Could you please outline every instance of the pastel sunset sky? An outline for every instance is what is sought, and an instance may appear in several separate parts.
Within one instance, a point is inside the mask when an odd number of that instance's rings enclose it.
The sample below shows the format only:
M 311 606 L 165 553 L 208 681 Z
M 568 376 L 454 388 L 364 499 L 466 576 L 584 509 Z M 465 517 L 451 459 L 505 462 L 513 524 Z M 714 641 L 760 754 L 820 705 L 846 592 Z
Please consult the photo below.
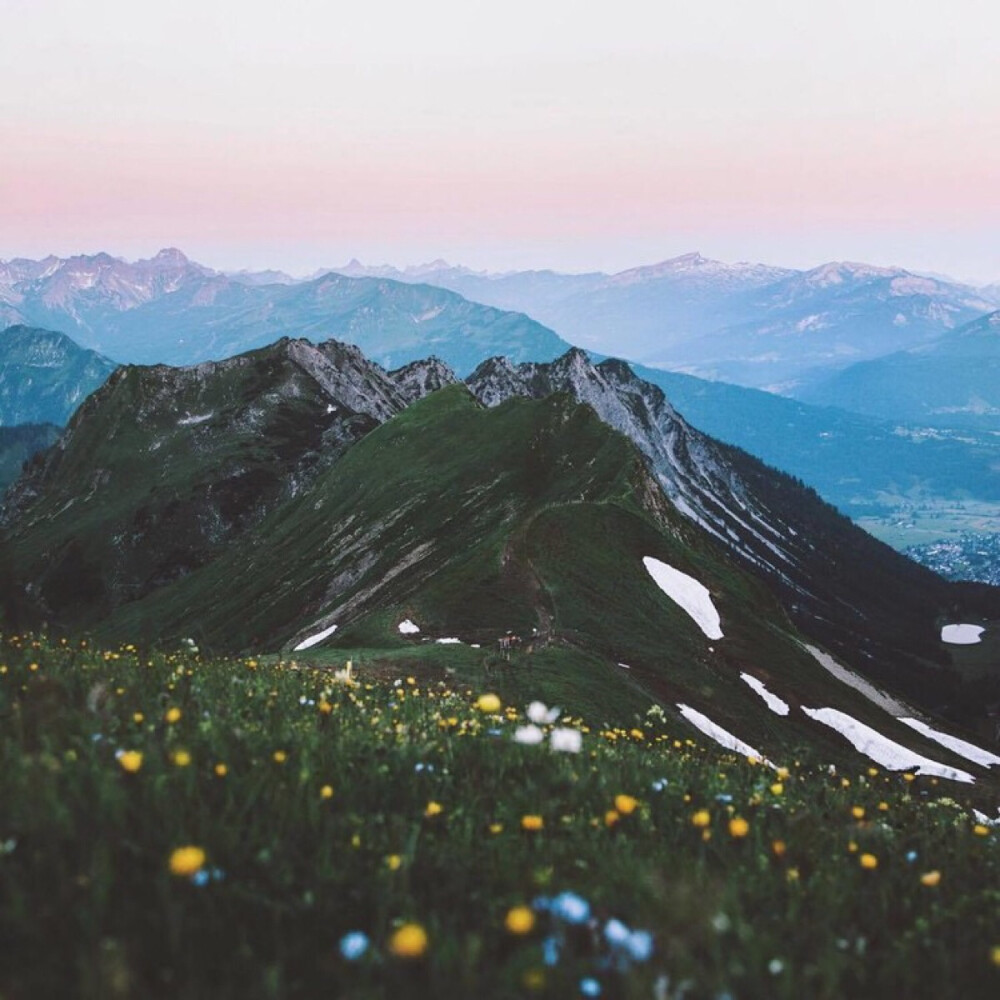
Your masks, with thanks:
M 580 0 L 437 0 L 341 4 L 335 0 L 176 0 L 157 4 L 126 0 L 0 0 L 5 25 L 0 40 L 0 258 L 97 251 L 140 257 L 172 244 L 214 267 L 282 267 L 298 274 L 349 259 L 404 264 L 441 256 L 477 267 L 616 270 L 697 249 L 709 256 L 803 266 L 841 258 L 939 271 L 982 282 L 1000 280 L 1000 10 L 993 0 L 845 0 L 839 3 L 733 0 L 585 3 Z

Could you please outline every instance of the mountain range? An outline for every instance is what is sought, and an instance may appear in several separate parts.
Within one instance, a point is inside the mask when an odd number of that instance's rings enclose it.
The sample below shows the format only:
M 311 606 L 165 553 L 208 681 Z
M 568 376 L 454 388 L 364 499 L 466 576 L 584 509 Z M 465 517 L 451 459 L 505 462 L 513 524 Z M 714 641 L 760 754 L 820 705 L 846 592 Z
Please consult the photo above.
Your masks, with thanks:
M 690 427 L 659 391 L 616 360 L 595 365 L 577 349 L 548 364 L 489 359 L 464 383 L 433 359 L 387 373 L 347 345 L 285 339 L 265 349 L 190 368 L 123 366 L 80 408 L 55 446 L 38 456 L 7 496 L 0 547 L 3 603 L 8 623 L 161 644 L 187 636 L 216 651 L 293 649 L 312 644 L 375 648 L 439 637 L 486 645 L 509 629 L 562 651 L 564 669 L 598 670 L 614 684 L 631 683 L 656 698 L 695 704 L 767 746 L 775 729 L 740 673 L 748 673 L 809 704 L 833 703 L 902 737 L 902 728 L 856 688 L 887 684 L 915 703 L 972 719 L 994 681 L 963 684 L 939 635 L 942 621 L 1000 621 L 1000 590 L 947 583 L 861 532 L 804 486 Z M 679 573 L 703 612 L 707 593 L 722 623 L 711 627 L 655 582 L 661 563 Z M 818 728 L 803 716 L 782 731 L 795 740 Z M 831 655 L 856 682 L 853 689 L 828 672 Z M 408 640 L 396 626 L 405 620 L 418 622 L 423 635 Z
M 447 290 L 374 278 L 348 278 L 328 272 L 306 282 L 268 282 L 275 274 L 229 276 L 189 261 L 179 250 L 168 249 L 147 260 L 131 263 L 106 255 L 0 263 L 0 306 L 7 321 L 64 331 L 82 345 L 128 363 L 194 364 L 264 346 L 287 334 L 321 340 L 336 337 L 356 344 L 381 363 L 392 368 L 432 353 L 465 374 L 485 357 L 502 351 L 519 360 L 553 358 L 569 346 L 549 330 L 528 317 L 471 302 Z
M 919 346 L 853 365 L 797 394 L 803 401 L 846 408 L 864 414 L 925 425 L 992 431 L 1000 428 L 1000 311 L 993 311 L 946 335 Z
M 570 275 L 546 270 L 484 275 L 438 262 L 411 270 L 373 269 L 382 277 L 440 285 L 481 302 L 530 314 L 572 343 L 597 352 L 742 385 L 786 391 L 852 363 L 925 343 L 1000 305 L 995 288 L 978 289 L 956 282 L 863 263 L 833 262 L 805 271 L 744 262 L 728 264 L 693 253 L 615 274 L 594 273 Z M 358 276 L 369 272 L 354 261 L 343 272 Z

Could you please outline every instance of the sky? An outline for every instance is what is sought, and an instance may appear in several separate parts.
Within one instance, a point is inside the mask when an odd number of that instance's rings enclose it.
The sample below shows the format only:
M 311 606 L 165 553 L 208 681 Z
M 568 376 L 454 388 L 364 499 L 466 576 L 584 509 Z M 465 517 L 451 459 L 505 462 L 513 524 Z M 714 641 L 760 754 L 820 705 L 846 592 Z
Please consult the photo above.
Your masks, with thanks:
M 368 263 L 414 263 L 440 257 L 493 271 L 531 267 L 614 271 L 696 250 L 710 257 L 804 267 L 835 259 L 897 264 L 983 283 L 1000 280 L 1000 89 L 995 43 L 1000 15 L 994 0 L 851 0 L 821 5 L 780 0 L 622 0 L 599 6 L 564 0 L 434 0 L 343 4 L 332 0 L 178 0 L 156 5 L 126 0 L 0 0 L 0 258 L 104 251 L 135 258 L 172 245 L 215 267 L 279 267 L 299 274 L 357 257 Z

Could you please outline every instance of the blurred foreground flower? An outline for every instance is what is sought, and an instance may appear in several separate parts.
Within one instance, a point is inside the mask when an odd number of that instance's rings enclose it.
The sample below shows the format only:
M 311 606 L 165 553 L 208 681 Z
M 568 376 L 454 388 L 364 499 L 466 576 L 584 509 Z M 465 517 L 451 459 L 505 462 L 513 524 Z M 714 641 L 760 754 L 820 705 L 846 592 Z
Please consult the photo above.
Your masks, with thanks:
M 396 930 L 391 937 L 389 943 L 389 950 L 393 955 L 403 958 L 417 958 L 424 954 L 428 946 L 428 937 L 423 927 L 417 923 L 406 923 Z
M 202 848 L 192 845 L 187 845 L 175 849 L 171 854 L 169 860 L 169 869 L 172 874 L 181 877 L 190 877 L 197 873 L 205 864 L 206 854 Z
M 568 728 L 558 728 L 553 730 L 550 736 L 550 744 L 552 751 L 578 753 L 582 750 L 582 735 L 579 730 Z
M 351 931 L 344 935 L 339 942 L 339 949 L 342 956 L 349 961 L 356 961 L 364 955 L 369 946 L 369 939 L 362 931 Z

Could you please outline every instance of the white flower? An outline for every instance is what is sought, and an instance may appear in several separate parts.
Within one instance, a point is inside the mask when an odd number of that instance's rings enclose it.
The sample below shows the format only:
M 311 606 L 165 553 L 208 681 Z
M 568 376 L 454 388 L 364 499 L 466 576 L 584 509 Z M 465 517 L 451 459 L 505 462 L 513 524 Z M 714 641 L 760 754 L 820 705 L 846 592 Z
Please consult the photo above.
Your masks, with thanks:
M 527 715 L 530 721 L 537 725 L 541 725 L 554 723 L 558 719 L 561 710 L 555 707 L 550 709 L 543 703 L 539 701 L 532 701 L 527 708 Z
M 557 751 L 575 753 L 579 753 L 582 748 L 582 735 L 579 730 L 568 728 L 557 728 L 552 731 L 550 739 L 550 746 L 553 751 Z
M 538 745 L 544 740 L 544 732 L 537 725 L 528 725 L 519 727 L 515 730 L 514 737 L 515 742 L 530 745 Z

